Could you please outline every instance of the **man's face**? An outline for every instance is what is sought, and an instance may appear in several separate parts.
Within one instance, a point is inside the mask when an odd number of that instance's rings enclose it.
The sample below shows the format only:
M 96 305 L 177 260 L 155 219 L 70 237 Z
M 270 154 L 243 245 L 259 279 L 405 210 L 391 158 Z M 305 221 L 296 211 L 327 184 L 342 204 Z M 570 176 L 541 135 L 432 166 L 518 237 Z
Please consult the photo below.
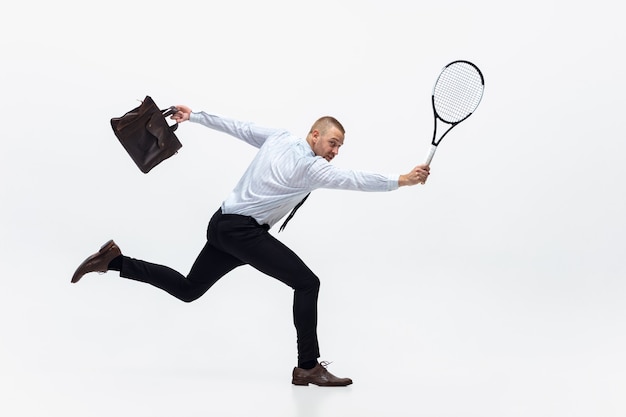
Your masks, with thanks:
M 339 152 L 339 148 L 343 145 L 344 137 L 340 130 L 333 126 L 331 126 L 322 133 L 317 130 L 313 130 L 312 134 L 313 136 L 313 144 L 312 148 L 315 154 L 324 158 L 330 162 Z

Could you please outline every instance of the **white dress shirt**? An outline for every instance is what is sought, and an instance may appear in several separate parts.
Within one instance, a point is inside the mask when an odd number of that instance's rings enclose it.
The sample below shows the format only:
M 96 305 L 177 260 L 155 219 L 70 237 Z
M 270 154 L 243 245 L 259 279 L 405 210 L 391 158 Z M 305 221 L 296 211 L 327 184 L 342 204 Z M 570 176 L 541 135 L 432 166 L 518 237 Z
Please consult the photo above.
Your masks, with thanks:
M 234 189 L 222 204 L 222 213 L 227 214 L 239 214 L 253 217 L 258 223 L 273 226 L 310 192 L 316 189 L 321 188 L 368 191 L 375 192 L 390 191 L 398 188 L 399 175 L 384 175 L 361 171 L 347 170 L 336 167 L 320 156 L 316 156 L 307 141 L 284 130 L 259 127 L 252 123 L 244 122 L 200 112 L 192 112 L 189 120 L 228 134 L 260 149 Z

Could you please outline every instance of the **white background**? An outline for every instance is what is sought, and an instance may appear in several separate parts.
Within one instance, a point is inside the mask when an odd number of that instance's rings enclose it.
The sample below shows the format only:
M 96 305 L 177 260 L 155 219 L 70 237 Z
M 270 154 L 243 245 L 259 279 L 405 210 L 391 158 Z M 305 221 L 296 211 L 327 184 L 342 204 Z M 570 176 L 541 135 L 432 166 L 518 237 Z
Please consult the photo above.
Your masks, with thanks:
M 617 1 L 534 0 L 519 2 L 440 0 L 436 2 L 384 1 L 123 1 L 91 2 L 34 0 L 4 4 L 0 19 L 0 109 L 4 117 L 1 140 L 0 414 L 10 416 L 498 416 L 622 416 L 626 414 L 626 321 L 624 153 L 624 28 Z M 486 93 L 476 114 L 454 130 L 439 147 L 428 184 L 380 194 L 317 190 L 279 238 L 296 251 L 321 278 L 319 333 L 323 359 L 334 361 L 330 372 L 355 379 L 351 388 L 292 387 L 289 377 L 296 357 L 289 288 L 245 266 L 227 276 L 200 300 L 188 305 L 146 285 L 118 278 L 116 273 L 87 275 L 77 286 L 69 282 L 76 265 L 112 237 L 127 255 L 168 265 L 186 273 L 203 244 L 206 224 L 254 155 L 254 148 L 190 122 L 179 127 L 182 150 L 146 176 L 139 172 L 112 133 L 108 120 L 133 108 L 148 94 L 162 107 L 178 104 L 305 134 L 314 119 L 330 113 L 347 127 L 346 144 L 334 163 L 345 168 L 404 173 L 425 159 L 432 134 L 431 87 L 442 66 L 455 59 L 469 59 L 481 67 L 486 77 Z

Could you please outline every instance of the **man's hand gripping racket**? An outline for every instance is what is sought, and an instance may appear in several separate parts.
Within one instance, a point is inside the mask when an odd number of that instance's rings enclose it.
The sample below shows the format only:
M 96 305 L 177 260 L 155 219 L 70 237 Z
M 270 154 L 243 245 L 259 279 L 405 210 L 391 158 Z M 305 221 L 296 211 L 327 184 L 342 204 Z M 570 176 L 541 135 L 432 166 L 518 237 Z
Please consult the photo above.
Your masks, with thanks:
M 434 129 L 431 149 L 424 165 L 430 165 L 439 144 L 451 129 L 469 117 L 475 110 L 481 101 L 484 89 L 484 78 L 478 67 L 471 62 L 459 60 L 445 66 L 435 83 L 432 94 L 432 104 L 434 116 Z M 438 121 L 451 125 L 437 140 L 437 132 Z

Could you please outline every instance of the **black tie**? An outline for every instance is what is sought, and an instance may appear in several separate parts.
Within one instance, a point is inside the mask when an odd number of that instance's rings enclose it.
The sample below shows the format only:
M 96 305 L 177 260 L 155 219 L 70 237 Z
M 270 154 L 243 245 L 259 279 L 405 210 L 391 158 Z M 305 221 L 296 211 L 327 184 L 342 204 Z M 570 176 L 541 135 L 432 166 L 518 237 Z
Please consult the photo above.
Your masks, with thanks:
M 293 209 L 281 226 L 280 225 L 279 232 L 280 232 L 285 228 L 287 224 L 292 218 L 295 214 L 296 212 L 302 205 L 306 200 L 309 197 L 310 193 L 303 198 L 303 200 L 298 203 Z

